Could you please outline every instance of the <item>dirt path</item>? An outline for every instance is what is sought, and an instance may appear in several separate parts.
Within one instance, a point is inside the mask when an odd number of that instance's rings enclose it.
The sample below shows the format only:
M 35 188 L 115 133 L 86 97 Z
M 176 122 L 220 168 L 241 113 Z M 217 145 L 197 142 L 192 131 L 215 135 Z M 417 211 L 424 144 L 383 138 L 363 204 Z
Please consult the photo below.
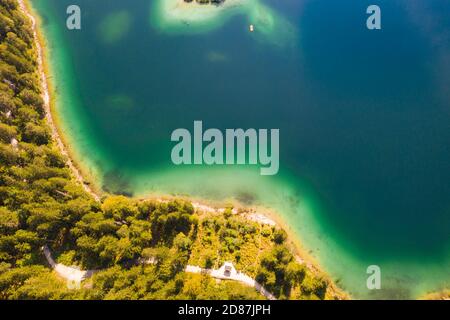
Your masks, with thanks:
M 253 287 L 256 290 L 269 300 L 276 300 L 275 296 L 268 291 L 260 284 L 256 280 L 245 274 L 239 271 L 237 271 L 231 263 L 227 263 L 218 269 L 204 269 L 198 266 L 194 266 L 190 265 L 186 266 L 185 272 L 199 274 L 206 274 L 214 278 L 222 280 L 228 280 L 241 282 L 245 285 Z M 230 269 L 227 273 L 226 268 L 227 264 Z
M 42 249 L 45 256 L 49 264 L 55 271 L 60 277 L 68 281 L 80 284 L 84 280 L 91 277 L 97 271 L 93 270 L 82 270 L 72 267 L 57 263 L 52 259 L 51 253 L 48 247 L 44 246 Z
M 247 275 L 236 270 L 231 263 L 227 263 L 218 269 L 204 269 L 198 266 L 191 265 L 187 265 L 184 272 L 198 274 L 206 274 L 217 279 L 224 280 L 237 281 L 252 287 L 268 299 L 271 300 L 276 300 L 275 296 L 269 292 L 260 284 L 254 279 Z M 95 272 L 101 271 L 99 270 L 82 270 L 61 264 L 55 262 L 47 245 L 42 248 L 42 249 L 48 263 L 60 277 L 68 281 L 79 284 L 84 280 L 93 276 Z M 156 263 L 156 259 L 149 259 L 144 263 L 152 264 Z M 229 268 L 227 272 L 226 266 Z
M 38 57 L 37 61 L 38 63 L 38 71 L 40 76 L 42 93 L 42 97 L 44 101 L 46 113 L 46 120 L 52 131 L 52 138 L 56 143 L 60 151 L 66 158 L 66 163 L 69 168 L 76 179 L 83 187 L 85 191 L 91 195 L 96 201 L 100 201 L 100 196 L 93 191 L 85 182 L 81 173 L 74 165 L 61 138 L 59 134 L 51 113 L 50 97 L 48 81 L 43 62 L 43 54 L 44 56 L 43 48 L 39 40 L 36 19 L 30 12 L 24 0 L 17 0 L 22 11 L 30 20 L 32 24 L 33 34 L 35 44 Z

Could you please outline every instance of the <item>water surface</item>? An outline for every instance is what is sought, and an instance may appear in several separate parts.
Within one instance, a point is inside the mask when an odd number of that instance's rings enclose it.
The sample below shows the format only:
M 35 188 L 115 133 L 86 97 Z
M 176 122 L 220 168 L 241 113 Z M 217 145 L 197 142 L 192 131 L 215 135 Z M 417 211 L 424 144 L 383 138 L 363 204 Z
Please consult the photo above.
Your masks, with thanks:
M 402 0 L 378 1 L 382 9 L 382 31 L 368 31 L 365 27 L 367 1 L 287 1 L 261 0 L 278 22 L 270 34 L 247 31 L 252 15 L 239 14 L 224 17 L 222 23 L 188 32 L 186 25 L 166 32 L 158 27 L 157 7 L 153 1 L 77 0 L 82 10 L 82 31 L 70 31 L 65 28 L 66 9 L 72 0 L 34 0 L 33 5 L 41 16 L 49 50 L 57 98 L 56 110 L 63 130 L 80 163 L 97 177 L 105 190 L 137 196 L 153 193 L 185 194 L 217 200 L 235 198 L 249 205 L 264 205 L 276 209 L 326 270 L 345 289 L 358 298 L 399 298 L 412 297 L 448 286 L 450 279 L 450 95 L 447 87 L 450 82 L 450 7 L 447 0 Z M 218 167 L 191 166 L 177 167 L 170 162 L 170 133 L 177 128 L 192 129 L 194 120 L 202 120 L 205 127 L 226 128 L 280 128 L 280 173 L 275 177 L 260 176 L 258 166 Z M 382 290 L 372 291 L 366 289 L 366 267 L 373 263 L 382 268 Z

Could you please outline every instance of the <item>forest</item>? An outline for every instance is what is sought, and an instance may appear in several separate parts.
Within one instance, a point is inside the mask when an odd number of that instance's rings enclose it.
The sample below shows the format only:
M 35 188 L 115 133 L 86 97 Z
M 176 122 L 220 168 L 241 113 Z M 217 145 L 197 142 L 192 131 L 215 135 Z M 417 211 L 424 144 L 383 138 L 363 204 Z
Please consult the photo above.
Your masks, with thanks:
M 222 214 L 211 214 L 195 210 L 190 201 L 176 200 L 165 202 L 134 199 L 118 195 L 106 195 L 98 202 L 84 190 L 74 177 L 52 136 L 46 117 L 46 112 L 40 85 L 36 48 L 31 22 L 21 11 L 16 0 L 0 0 L 0 250 L 0 299 L 264 299 L 255 289 L 230 281 L 217 281 L 206 275 L 187 274 L 184 270 L 188 263 L 206 268 L 218 267 L 225 261 L 232 261 L 237 268 L 252 276 L 279 299 L 331 299 L 341 297 L 330 288 L 328 278 L 298 262 L 287 245 L 286 234 L 283 230 L 247 220 L 241 215 L 232 213 L 231 208 Z M 80 289 L 72 290 L 49 266 L 41 250 L 44 245 L 48 246 L 58 263 L 81 268 L 97 270 L 92 278 L 84 281 Z M 149 264 L 142 262 L 154 257 L 156 263 Z

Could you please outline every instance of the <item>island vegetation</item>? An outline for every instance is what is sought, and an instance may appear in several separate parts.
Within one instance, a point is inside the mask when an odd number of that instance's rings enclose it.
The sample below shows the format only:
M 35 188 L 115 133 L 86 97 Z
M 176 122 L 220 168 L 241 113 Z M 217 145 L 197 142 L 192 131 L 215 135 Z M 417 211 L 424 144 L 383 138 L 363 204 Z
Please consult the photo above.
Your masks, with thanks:
M 229 208 L 220 214 L 195 209 L 190 201 L 176 199 L 168 201 L 140 200 L 114 195 L 105 196 L 98 202 L 75 178 L 58 146 L 52 138 L 52 132 L 46 119 L 46 109 L 42 95 L 37 51 L 31 22 L 18 5 L 17 0 L 0 0 L 0 247 L 0 299 L 260 299 L 265 298 L 254 289 L 232 281 L 218 281 L 206 275 L 189 274 L 184 271 L 187 264 L 210 268 L 218 267 L 226 261 L 232 261 L 236 268 L 253 277 L 278 299 L 327 299 L 342 298 L 342 294 L 333 289 L 327 277 L 296 259 L 286 241 L 287 235 L 282 229 L 246 219 L 244 215 Z M 59 263 L 80 268 L 97 270 L 92 278 L 84 281 L 79 289 L 73 290 L 51 270 L 42 252 L 43 246 L 48 246 Z M 144 263 L 152 258 L 155 263 Z
M 446 301 L 450 300 L 450 290 L 448 289 L 443 289 L 443 290 L 435 292 L 429 293 L 419 298 L 421 300 L 446 300 Z
M 218 5 L 223 3 L 227 0 L 182 0 L 185 2 L 190 3 L 195 2 L 201 4 L 213 4 Z

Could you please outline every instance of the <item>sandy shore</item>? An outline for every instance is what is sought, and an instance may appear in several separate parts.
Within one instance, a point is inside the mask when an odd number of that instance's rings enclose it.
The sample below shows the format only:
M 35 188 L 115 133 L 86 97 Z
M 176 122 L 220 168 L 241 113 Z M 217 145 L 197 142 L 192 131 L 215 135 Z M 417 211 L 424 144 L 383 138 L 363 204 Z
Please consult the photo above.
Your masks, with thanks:
M 85 181 L 80 171 L 74 164 L 64 143 L 59 133 L 51 112 L 50 85 L 48 73 L 44 65 L 44 59 L 45 55 L 42 38 L 39 34 L 38 22 L 33 13 L 30 4 L 25 2 L 25 0 L 18 0 L 19 5 L 22 10 L 29 18 L 32 23 L 33 32 L 38 58 L 38 71 L 40 76 L 42 92 L 42 96 L 44 101 L 46 113 L 46 119 L 48 124 L 51 129 L 53 141 L 55 141 L 61 153 L 65 156 L 67 165 L 70 169 L 76 180 L 83 186 L 84 190 L 90 194 L 96 201 L 100 201 L 100 197 Z

